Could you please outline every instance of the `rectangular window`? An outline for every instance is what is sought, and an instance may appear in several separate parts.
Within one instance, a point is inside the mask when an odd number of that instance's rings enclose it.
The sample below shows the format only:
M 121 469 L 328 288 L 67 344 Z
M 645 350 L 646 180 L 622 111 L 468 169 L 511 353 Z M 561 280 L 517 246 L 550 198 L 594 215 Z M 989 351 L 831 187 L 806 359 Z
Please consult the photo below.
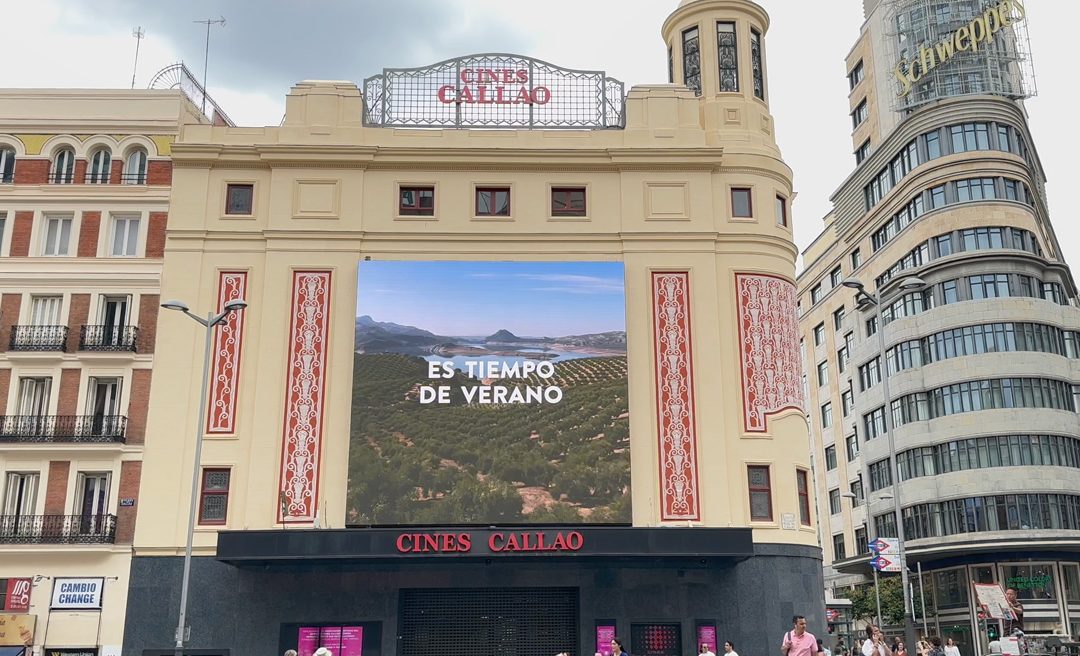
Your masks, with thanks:
M 849 389 L 843 392 L 841 396 L 842 404 L 842 413 L 843 417 L 849 417 L 853 409 L 853 391 Z
M 864 79 L 864 67 L 863 60 L 859 60 L 851 70 L 848 75 L 849 83 L 849 89 L 852 90 Z
M 820 282 L 811 289 L 810 298 L 812 305 L 816 305 L 821 299 L 823 295 L 823 288 Z
M 737 39 L 734 22 L 717 22 L 717 37 L 720 92 L 738 92 Z
M 404 186 L 399 188 L 399 205 L 398 212 L 400 216 L 434 216 L 434 200 L 435 190 L 433 186 Z
M 943 207 L 946 205 L 946 185 L 939 185 L 930 189 L 930 208 L 935 209 Z
M 751 64 L 754 87 L 754 93 L 755 97 L 764 100 L 764 70 L 762 58 L 762 37 L 760 32 L 751 27 Z
M 837 350 L 837 364 L 838 372 L 842 374 L 846 371 L 849 360 L 850 359 L 848 347 L 846 345 Z
M 137 253 L 140 220 L 139 217 L 114 217 L 112 227 L 113 231 L 110 255 L 114 257 L 134 257 Z
M 832 515 L 838 515 L 841 511 L 841 498 L 839 489 L 829 490 L 828 494 L 830 513 Z
M 202 480 L 199 505 L 199 525 L 222 525 L 226 523 L 230 478 L 230 469 L 211 469 L 202 470 Z
M 811 510 L 809 496 L 809 492 L 808 471 L 801 469 L 796 471 L 797 479 L 797 488 L 799 504 L 801 525 L 812 526 L 811 515 Z
M 928 159 L 934 159 L 941 156 L 941 146 L 939 133 L 935 131 L 926 134 L 925 136 Z
M 776 198 L 775 208 L 777 225 L 784 227 L 788 226 L 787 206 L 786 199 L 783 197 L 778 195 Z
M 952 254 L 953 251 L 952 246 L 952 233 L 946 234 L 935 237 L 934 241 L 937 248 L 937 257 L 944 257 Z
M 859 445 L 857 435 L 851 435 L 846 438 L 846 453 L 848 462 L 852 462 L 859 454 Z
M 582 187 L 553 187 L 551 191 L 551 210 L 552 216 L 586 216 L 586 190 Z
M 853 271 L 857 269 L 861 266 L 861 254 L 860 249 L 856 248 L 853 252 L 852 250 L 850 257 L 852 269 Z
M 817 378 L 819 387 L 828 384 L 828 373 L 829 369 L 827 360 L 817 364 Z
M 857 161 L 857 165 L 862 163 L 871 153 L 870 139 L 865 140 L 854 153 Z
M 851 482 L 849 487 L 850 491 L 854 498 L 853 497 L 852 505 L 856 507 L 860 505 L 864 502 L 863 487 L 861 479 L 856 481 Z
M 770 521 L 774 518 L 771 500 L 771 488 L 769 466 L 749 465 L 747 469 L 749 489 L 750 512 L 751 520 Z
M 869 553 L 869 542 L 866 528 L 857 528 L 855 531 L 855 552 L 860 555 L 865 553 Z
M 842 560 L 846 558 L 845 543 L 844 534 L 838 534 L 833 536 L 833 560 L 836 561 Z
M 864 98 L 851 114 L 853 126 L 853 129 L 857 129 L 868 117 L 868 109 L 867 102 Z
M 824 343 L 825 329 L 824 322 L 815 326 L 813 333 L 815 346 L 819 346 Z
M 694 91 L 696 95 L 701 96 L 700 61 L 700 49 L 698 28 L 685 29 L 682 34 L 683 58 L 683 84 Z
M 4 232 L 6 225 L 6 212 L 0 212 L 0 249 L 2 249 L 3 242 Z M 0 151 L 0 155 L 2 155 L 3 151 Z
M 732 216 L 738 218 L 753 218 L 752 207 L 752 200 L 751 189 L 747 188 L 731 188 L 731 195 Z
M 830 284 L 833 289 L 841 285 L 842 279 L 842 271 L 841 266 L 836 266 L 830 273 Z
M 253 211 L 253 184 L 227 184 L 225 215 L 251 215 Z
M 834 329 L 838 331 L 842 329 L 845 316 L 845 310 L 843 306 L 833 312 L 833 317 Z
M 475 216 L 510 216 L 510 189 L 506 187 L 477 187 L 475 194 Z
M 958 289 L 956 280 L 952 280 L 942 283 L 943 304 L 948 304 L 955 303 L 959 301 Z
M 65 256 L 69 254 L 69 244 L 73 219 L 68 217 L 45 216 L 45 232 L 42 247 L 42 256 Z
M 877 330 L 877 322 L 876 317 L 872 317 L 866 320 L 865 325 L 866 336 L 870 337 L 876 334 Z
M 837 462 L 836 445 L 831 445 L 825 448 L 825 459 L 827 471 L 831 471 L 837 469 Z
M 831 428 L 833 423 L 831 402 L 827 402 L 821 406 L 820 413 L 821 411 L 821 420 L 823 429 Z

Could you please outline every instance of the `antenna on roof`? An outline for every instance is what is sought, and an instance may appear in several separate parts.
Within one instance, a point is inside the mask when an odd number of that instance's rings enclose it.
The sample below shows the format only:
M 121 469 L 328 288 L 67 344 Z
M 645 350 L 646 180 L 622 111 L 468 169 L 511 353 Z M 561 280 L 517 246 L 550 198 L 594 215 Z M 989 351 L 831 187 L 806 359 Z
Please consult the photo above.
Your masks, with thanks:
M 136 40 L 136 47 L 131 88 L 134 89 L 138 62 L 139 48 L 141 41 L 145 36 L 145 32 L 141 26 L 133 28 L 132 35 Z
M 206 95 L 205 91 L 207 87 L 208 52 L 209 48 L 210 29 L 211 25 L 218 24 L 224 27 L 227 22 L 222 15 L 218 20 L 210 18 L 203 20 L 197 20 L 192 22 L 206 24 L 206 35 L 204 61 L 204 74 L 202 82 L 202 87 L 204 91 L 202 105 L 202 112 L 205 116 L 206 108 Z

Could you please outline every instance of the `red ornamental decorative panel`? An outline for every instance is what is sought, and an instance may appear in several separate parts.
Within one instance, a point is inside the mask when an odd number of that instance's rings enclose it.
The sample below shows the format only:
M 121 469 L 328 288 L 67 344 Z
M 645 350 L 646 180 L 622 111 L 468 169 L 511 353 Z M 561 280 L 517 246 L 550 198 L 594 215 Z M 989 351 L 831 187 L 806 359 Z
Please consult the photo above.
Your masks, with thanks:
M 310 522 L 314 520 L 317 506 L 318 479 L 325 396 L 325 370 L 329 313 L 331 272 L 327 271 L 294 271 L 289 339 L 289 357 L 287 371 L 282 464 L 279 493 L 279 522 Z
M 212 371 L 206 430 L 208 434 L 230 434 L 235 432 L 235 409 L 238 390 L 244 311 L 230 313 L 226 322 L 218 327 L 215 334 L 212 357 Z M 220 272 L 217 311 L 221 312 L 227 302 L 245 298 L 247 277 L 247 272 Z
M 689 274 L 685 272 L 653 272 L 652 276 L 659 450 L 660 462 L 661 521 L 699 520 L 699 493 L 697 464 L 689 301 Z
M 739 323 L 744 399 L 744 415 L 746 432 L 765 432 L 767 416 L 791 408 L 803 410 L 802 366 L 800 361 L 796 287 L 792 282 L 776 276 L 753 274 L 736 274 L 736 284 L 739 301 L 740 319 Z

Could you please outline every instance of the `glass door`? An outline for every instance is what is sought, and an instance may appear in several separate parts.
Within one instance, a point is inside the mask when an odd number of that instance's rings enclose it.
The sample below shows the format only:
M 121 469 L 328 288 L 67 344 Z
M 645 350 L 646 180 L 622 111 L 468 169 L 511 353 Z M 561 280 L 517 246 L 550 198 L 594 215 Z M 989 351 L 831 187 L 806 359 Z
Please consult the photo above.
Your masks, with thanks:
M 96 534 L 102 529 L 108 501 L 109 473 L 79 473 L 78 496 L 76 500 L 76 510 L 79 517 L 80 531 L 84 534 Z
M 102 337 L 102 346 L 122 346 L 124 331 L 128 321 L 130 296 L 104 296 L 102 300 L 101 313 Z
M 94 377 L 90 379 L 89 392 L 90 396 L 87 407 L 91 416 L 91 434 L 96 436 L 114 434 L 119 413 L 119 404 L 121 388 L 121 378 L 100 378 Z
M 20 378 L 19 415 L 18 426 L 13 427 L 17 434 L 25 436 L 44 435 L 46 430 L 51 386 L 51 378 L 29 378 Z
M 33 530 L 33 517 L 36 510 L 39 473 L 29 473 L 9 472 L 6 477 L 4 497 L 3 514 L 0 518 L 0 535 L 19 535 Z

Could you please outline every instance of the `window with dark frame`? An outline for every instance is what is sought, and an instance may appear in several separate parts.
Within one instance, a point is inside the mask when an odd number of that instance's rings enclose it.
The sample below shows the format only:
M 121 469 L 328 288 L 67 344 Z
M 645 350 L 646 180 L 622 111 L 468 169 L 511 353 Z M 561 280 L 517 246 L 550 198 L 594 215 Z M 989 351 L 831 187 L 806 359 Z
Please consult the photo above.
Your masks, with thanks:
M 586 189 L 582 187 L 553 187 L 551 191 L 551 214 L 555 217 L 573 216 L 578 217 L 586 216 Z
M 849 84 L 849 89 L 852 90 L 861 82 L 864 77 L 864 67 L 863 60 L 860 59 L 848 74 Z
M 230 470 L 218 468 L 203 469 L 199 505 L 199 525 L 222 525 L 226 523 L 230 481 Z
M 731 195 L 732 216 L 736 218 L 753 218 L 752 207 L 752 190 L 749 188 L 731 188 Z
M 251 215 L 253 211 L 253 184 L 228 184 L 227 188 L 225 213 L 228 215 Z
M 836 445 L 831 445 L 825 448 L 825 458 L 827 471 L 831 471 L 837 469 L 837 462 Z
M 694 27 L 683 31 L 682 36 L 683 85 L 695 91 L 695 95 L 701 96 L 700 47 L 698 29 Z
M 856 249 L 852 251 L 850 257 L 852 269 L 853 271 L 861 266 L 861 256 L 860 249 L 856 248 Z
M 399 216 L 434 216 L 434 199 L 435 189 L 431 186 L 411 186 L 399 188 Z
M 475 209 L 476 216 L 510 216 L 510 189 L 507 187 L 477 187 L 475 195 L 476 206 Z
M 788 227 L 788 222 L 786 200 L 783 196 L 776 195 L 776 217 L 777 225 L 784 227 Z
M 864 98 L 858 105 L 851 115 L 853 125 L 853 129 L 857 129 L 868 117 L 868 107 L 867 102 Z
M 801 524 L 805 526 L 812 526 L 809 494 L 808 474 L 806 470 L 797 469 L 797 486 Z
M 855 154 L 857 165 L 862 163 L 870 154 L 871 150 L 870 140 L 868 137 L 859 147 L 855 152 Z
M 844 534 L 838 534 L 833 536 L 833 541 L 834 561 L 844 560 L 846 557 L 845 543 Z
M 734 22 L 717 22 L 717 37 L 720 92 L 735 92 L 739 91 L 737 53 L 737 37 Z
M 765 99 L 764 91 L 763 74 L 764 69 L 762 59 L 762 38 L 761 33 L 757 30 L 751 27 L 751 65 L 754 88 L 754 96 L 762 100 Z
M 748 465 L 747 469 L 749 486 L 750 511 L 752 520 L 773 521 L 773 510 L 771 500 L 771 490 L 769 466 Z
M 16 154 L 14 150 L 10 148 L 0 148 L 0 182 L 5 184 L 13 182 L 13 177 L 16 158 Z

